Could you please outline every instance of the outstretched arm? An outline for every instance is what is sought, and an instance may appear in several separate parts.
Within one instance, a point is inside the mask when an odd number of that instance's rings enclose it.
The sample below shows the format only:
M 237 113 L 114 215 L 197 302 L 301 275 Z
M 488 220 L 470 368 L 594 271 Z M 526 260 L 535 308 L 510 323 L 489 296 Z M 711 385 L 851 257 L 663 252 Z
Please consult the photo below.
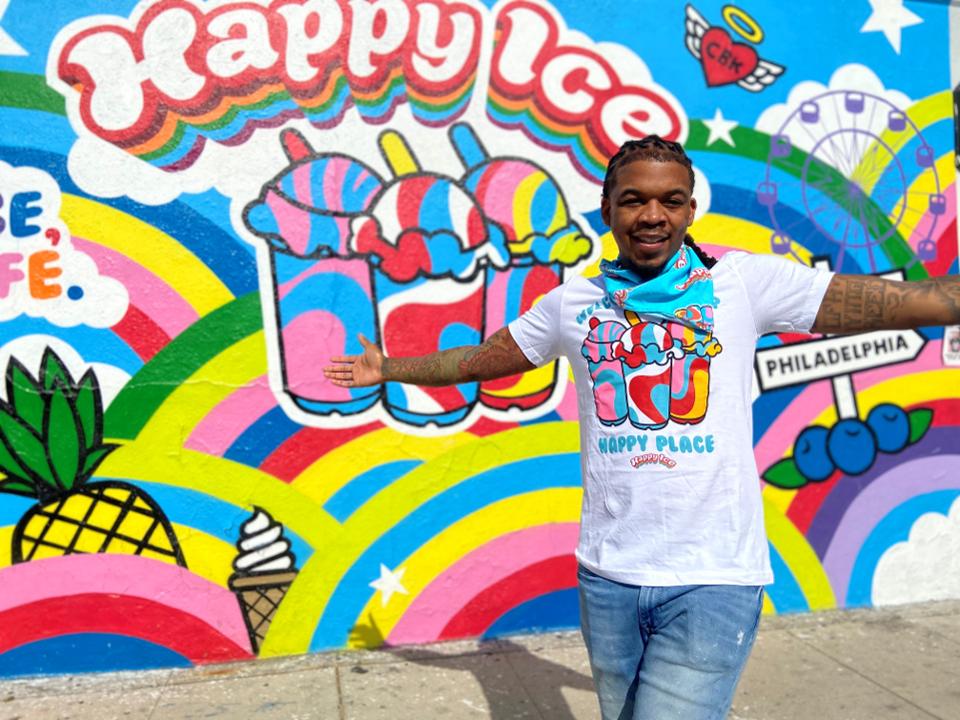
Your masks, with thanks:
M 960 324 L 960 276 L 938 277 L 916 282 L 899 282 L 870 276 L 837 274 L 833 277 L 823 299 L 813 326 L 812 332 L 841 334 L 875 330 L 912 328 L 926 326 Z
M 360 336 L 364 351 L 363 355 L 332 357 L 333 365 L 324 368 L 324 373 L 333 383 L 344 387 L 365 386 L 391 381 L 426 386 L 441 386 L 473 381 L 484 381 L 527 371 L 535 367 L 522 352 L 507 328 L 502 328 L 480 345 L 454 348 L 419 357 L 401 358 L 387 358 L 377 346 Z

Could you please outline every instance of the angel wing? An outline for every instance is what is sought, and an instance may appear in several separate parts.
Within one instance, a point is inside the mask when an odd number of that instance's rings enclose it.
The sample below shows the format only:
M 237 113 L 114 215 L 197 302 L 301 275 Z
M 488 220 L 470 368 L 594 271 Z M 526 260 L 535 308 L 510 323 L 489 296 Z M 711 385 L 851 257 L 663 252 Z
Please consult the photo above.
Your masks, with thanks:
M 693 6 L 688 4 L 686 7 L 685 31 L 686 31 L 685 40 L 686 46 L 698 61 L 701 57 L 701 43 L 704 33 L 710 28 L 710 24 L 706 20 Z
M 786 70 L 786 67 L 766 60 L 760 59 L 754 71 L 736 83 L 741 87 L 752 92 L 758 92 L 770 85 Z

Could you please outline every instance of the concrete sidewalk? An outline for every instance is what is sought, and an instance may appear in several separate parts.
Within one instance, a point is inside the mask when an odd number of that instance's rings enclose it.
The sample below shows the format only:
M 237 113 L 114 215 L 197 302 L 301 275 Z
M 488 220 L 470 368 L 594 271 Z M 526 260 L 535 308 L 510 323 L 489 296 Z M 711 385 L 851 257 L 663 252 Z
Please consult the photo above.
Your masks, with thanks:
M 520 637 L 489 643 L 461 642 L 380 651 L 346 652 L 180 670 L 24 679 L 0 683 L 0 720 L 111 720 L 121 718 L 172 720 L 191 718 L 257 719 L 402 720 L 470 718 L 560 720 L 598 718 L 585 651 L 576 632 Z M 878 610 L 840 611 L 766 618 L 729 718 L 739 720 L 899 720 L 960 719 L 960 600 Z

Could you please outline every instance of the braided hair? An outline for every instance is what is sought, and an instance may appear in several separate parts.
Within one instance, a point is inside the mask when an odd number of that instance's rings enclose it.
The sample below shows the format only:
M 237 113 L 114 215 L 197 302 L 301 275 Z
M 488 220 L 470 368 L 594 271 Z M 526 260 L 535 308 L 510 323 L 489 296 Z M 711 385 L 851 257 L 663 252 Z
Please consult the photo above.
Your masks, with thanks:
M 624 143 L 609 161 L 603 182 L 602 195 L 605 199 L 611 194 L 615 181 L 616 172 L 622 166 L 634 161 L 676 162 L 686 168 L 689 177 L 691 194 L 695 183 L 695 177 L 691 161 L 680 143 L 666 140 L 657 135 L 650 135 L 638 140 L 629 140 Z M 706 268 L 711 268 L 717 263 L 716 259 L 702 250 L 688 233 L 684 239 L 684 244 L 691 248 Z

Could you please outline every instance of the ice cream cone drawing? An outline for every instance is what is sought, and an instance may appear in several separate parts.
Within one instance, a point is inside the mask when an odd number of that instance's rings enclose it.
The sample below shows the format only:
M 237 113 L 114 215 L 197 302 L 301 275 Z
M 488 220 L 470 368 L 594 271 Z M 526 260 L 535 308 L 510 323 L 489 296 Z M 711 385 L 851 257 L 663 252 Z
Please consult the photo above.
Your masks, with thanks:
M 486 218 L 501 227 L 506 235 L 509 263 L 505 268 L 488 267 L 486 271 L 486 329 L 488 335 L 511 322 L 529 309 L 544 295 L 561 283 L 563 268 L 573 266 L 590 255 L 594 244 L 572 219 L 565 199 L 557 183 L 544 169 L 526 159 L 509 157 L 491 158 L 470 126 L 461 122 L 450 129 L 450 139 L 465 169 L 462 185 L 475 199 Z M 481 384 L 480 399 L 487 407 L 499 410 L 511 408 L 530 409 L 544 403 L 552 394 L 557 378 L 557 362 L 527 372 Z
M 456 346 L 480 343 L 484 335 L 485 267 L 505 267 L 509 260 L 503 232 L 496 224 L 488 222 L 472 197 L 451 178 L 423 171 L 403 137 L 389 129 L 380 135 L 380 148 L 395 177 L 372 202 L 369 216 L 354 220 L 351 236 L 352 250 L 367 255 L 375 267 L 373 280 L 381 338 L 386 355 L 419 355 Z M 477 402 L 478 383 L 465 383 L 450 387 L 418 387 L 390 382 L 385 385 L 384 404 L 388 413 L 402 422 L 416 426 L 453 424 L 465 418 Z
M 173 529 L 163 511 L 146 492 L 132 484 L 118 479 L 95 479 L 95 470 L 116 446 L 103 441 L 103 408 L 99 383 L 91 368 L 76 381 L 58 355 L 48 347 L 43 356 L 38 376 L 34 377 L 15 357 L 10 359 L 5 375 L 6 401 L 0 401 L 0 491 L 38 500 L 19 520 L 12 535 L 11 559 L 15 563 L 73 554 L 114 553 L 137 555 L 187 567 Z
M 362 352 L 357 336 L 361 333 L 375 341 L 379 335 L 375 318 L 370 267 L 365 259 L 356 257 L 349 249 L 350 221 L 366 212 L 373 197 L 382 189 L 382 182 L 375 172 L 357 160 L 338 153 L 316 153 L 298 131 L 289 128 L 281 133 L 281 144 L 291 164 L 263 187 L 260 197 L 244 209 L 244 225 L 267 244 L 274 298 L 268 312 L 276 321 L 283 389 L 300 409 L 318 415 L 358 413 L 378 402 L 380 387 L 343 389 L 330 383 L 320 370 L 332 356 Z M 314 338 L 325 338 L 321 345 Z
M 253 651 L 257 653 L 269 629 L 274 614 L 297 576 L 296 559 L 289 542 L 283 535 L 283 526 L 277 522 L 263 509 L 255 507 L 252 516 L 241 526 L 239 539 L 236 544 L 238 552 L 233 564 L 235 573 L 229 578 L 229 587 L 235 594 L 244 617 Z

